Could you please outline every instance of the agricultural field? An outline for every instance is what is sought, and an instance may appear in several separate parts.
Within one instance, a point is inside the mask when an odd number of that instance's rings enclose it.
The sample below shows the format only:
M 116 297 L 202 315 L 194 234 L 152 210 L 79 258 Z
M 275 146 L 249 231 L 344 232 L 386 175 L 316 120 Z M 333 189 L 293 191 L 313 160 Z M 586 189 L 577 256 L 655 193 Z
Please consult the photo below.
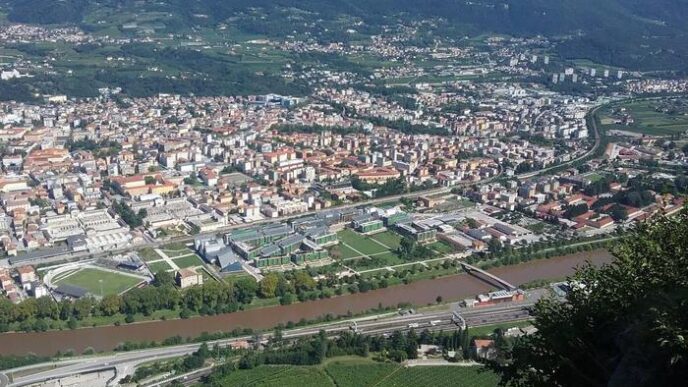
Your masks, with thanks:
M 326 366 L 325 370 L 336 382 L 338 387 L 350 387 L 371 386 L 384 379 L 389 375 L 400 369 L 400 365 L 388 363 L 373 363 L 369 361 L 341 361 L 335 360 Z
M 272 386 L 291 387 L 318 387 L 335 386 L 324 372 L 316 367 L 278 366 L 261 366 L 250 370 L 241 370 L 233 372 L 222 380 L 222 385 L 231 386 L 241 386 L 264 387 Z
M 449 366 L 417 367 L 406 368 L 398 364 L 390 363 L 377 363 L 367 359 L 353 359 L 345 358 L 341 360 L 334 359 L 321 366 L 262 366 L 249 370 L 237 370 L 222 380 L 223 385 L 239 386 L 324 387 L 364 387 L 369 386 L 392 387 L 443 386 L 470 387 L 487 387 L 497 386 L 498 379 L 496 375 L 479 367 Z
M 103 295 L 120 294 L 142 282 L 141 278 L 122 273 L 122 274 L 112 271 L 108 271 L 95 268 L 84 268 L 76 271 L 57 280 L 55 284 L 66 284 L 83 288 L 93 295 L 101 295 L 101 285 Z
M 665 136 L 688 132 L 688 98 L 667 98 L 659 100 L 640 100 L 632 101 L 619 105 L 613 105 L 601 111 L 600 118 L 603 128 L 660 136 Z
M 419 367 L 403 368 L 398 371 L 386 376 L 385 379 L 369 384 L 381 387 L 395 387 L 436 386 L 477 387 L 498 386 L 498 376 L 479 367 L 443 366 L 445 367 Z

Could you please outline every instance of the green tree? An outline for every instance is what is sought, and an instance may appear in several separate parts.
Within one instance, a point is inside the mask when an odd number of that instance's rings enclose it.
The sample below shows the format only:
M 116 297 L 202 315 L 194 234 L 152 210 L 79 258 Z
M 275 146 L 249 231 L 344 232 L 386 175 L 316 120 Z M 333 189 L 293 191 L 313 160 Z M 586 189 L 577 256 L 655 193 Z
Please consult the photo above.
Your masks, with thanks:
M 565 304 L 549 298 L 540 300 L 534 308 L 536 333 L 517 340 L 505 358 L 509 360 L 490 365 L 501 375 L 503 385 L 520 386 L 661 386 L 684 385 L 688 375 L 688 307 L 688 209 L 684 209 L 679 215 L 640 225 L 614 248 L 615 262 L 600 268 L 589 266 L 579 269 L 572 279 L 574 284 Z
M 409 238 L 403 238 L 400 242 L 398 249 L 399 254 L 402 258 L 406 259 L 410 259 L 413 255 L 413 254 L 415 247 L 415 241 Z
M 279 281 L 279 276 L 275 273 L 269 273 L 261 280 L 260 285 L 260 293 L 264 298 L 268 298 L 275 297 L 276 292 Z
M 301 270 L 296 272 L 294 276 L 294 285 L 296 289 L 303 290 L 312 290 L 316 285 L 315 280 L 305 271 Z
M 120 296 L 115 294 L 111 294 L 105 296 L 101 301 L 99 306 L 103 314 L 107 316 L 111 316 L 120 312 L 123 304 Z

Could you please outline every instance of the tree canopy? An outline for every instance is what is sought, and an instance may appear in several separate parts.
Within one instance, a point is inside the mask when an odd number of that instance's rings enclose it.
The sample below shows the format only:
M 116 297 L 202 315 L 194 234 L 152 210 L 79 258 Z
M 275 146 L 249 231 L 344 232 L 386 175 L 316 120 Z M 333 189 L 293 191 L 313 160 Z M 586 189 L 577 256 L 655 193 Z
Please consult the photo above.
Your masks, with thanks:
M 688 209 L 684 209 L 679 216 L 665 217 L 639 226 L 613 250 L 615 261 L 598 269 L 589 265 L 578 270 L 572 281 L 573 285 L 565 303 L 552 299 L 544 299 L 535 306 L 537 332 L 518 340 L 504 361 L 491 365 L 502 376 L 502 385 L 519 386 L 666 386 L 684 385 L 688 375 L 688 271 Z

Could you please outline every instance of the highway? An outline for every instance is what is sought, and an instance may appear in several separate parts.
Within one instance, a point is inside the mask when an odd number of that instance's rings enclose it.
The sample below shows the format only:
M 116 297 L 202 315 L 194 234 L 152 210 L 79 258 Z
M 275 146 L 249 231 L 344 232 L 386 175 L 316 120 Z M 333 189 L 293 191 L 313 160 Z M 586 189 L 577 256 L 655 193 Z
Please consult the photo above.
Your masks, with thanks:
M 189 354 L 197 350 L 199 343 L 112 354 L 111 355 L 83 357 L 17 368 L 0 373 L 0 387 L 8 386 L 25 386 L 67 376 L 109 369 L 122 370 L 131 370 L 138 364 L 153 360 L 177 357 Z M 420 329 L 439 330 L 456 329 L 447 311 L 439 313 L 421 314 L 403 317 L 396 317 L 370 321 L 358 320 L 358 332 L 371 335 L 384 334 L 397 330 Z M 506 307 L 483 309 L 471 309 L 464 311 L 463 316 L 469 326 L 489 325 L 502 322 L 524 320 L 530 317 L 525 307 L 532 306 L 531 302 Z M 438 188 L 373 199 L 363 202 L 346 204 L 335 209 L 343 209 L 376 204 L 396 200 L 409 195 L 430 195 L 448 193 L 454 188 L 488 183 L 500 177 L 501 172 L 496 176 L 476 182 L 466 182 L 456 186 Z M 323 324 L 284 331 L 283 338 L 295 338 L 313 335 L 324 329 L 330 336 L 350 329 L 353 320 L 343 322 Z M 537 171 L 514 176 L 519 179 L 525 179 L 544 174 L 556 168 L 572 164 L 591 156 L 601 145 L 601 137 L 594 119 L 591 119 L 595 140 L 594 146 L 583 155 L 571 161 Z M 267 223 L 272 223 L 310 215 L 322 211 L 310 211 L 289 216 L 262 220 L 249 223 L 233 224 L 218 230 L 198 235 L 213 235 L 239 228 Z M 40 259 L 40 263 L 100 257 L 131 250 L 132 246 L 128 248 L 96 254 L 86 253 L 76 253 Z M 195 236 L 185 236 L 164 241 L 151 241 L 133 247 L 157 247 L 174 242 L 191 242 Z M 233 342 L 254 339 L 251 337 L 240 337 L 209 342 L 210 345 L 226 346 Z M 21 371 L 21 376 L 11 379 L 7 376 Z M 599 106 L 590 111 L 593 118 Z M 267 332 L 262 338 L 267 339 L 272 335 Z M 37 370 L 36 374 L 26 374 L 32 370 Z M 21 264 L 31 263 L 22 260 Z
M 200 343 L 173 346 L 117 353 L 101 356 L 87 356 L 22 367 L 4 371 L 0 376 L 0 386 L 24 386 L 73 375 L 114 369 L 118 373 L 117 380 L 124 376 L 121 371 L 130 372 L 139 364 L 156 360 L 178 357 L 190 354 L 198 349 Z M 395 315 L 388 317 L 354 319 L 282 331 L 283 339 L 291 339 L 315 335 L 324 330 L 330 337 L 352 329 L 356 320 L 356 331 L 365 335 L 379 335 L 388 334 L 396 330 L 405 331 L 412 329 L 421 330 L 426 329 L 433 331 L 458 329 L 451 319 L 451 313 L 447 310 L 439 312 L 421 313 L 403 316 Z M 489 325 L 509 321 L 519 321 L 530 318 L 527 308 L 533 305 L 534 300 L 497 307 L 469 309 L 462 309 L 461 313 L 469 326 Z M 225 346 L 238 341 L 253 341 L 253 335 L 207 342 L 209 346 Z M 268 340 L 273 333 L 266 333 L 261 336 L 262 341 Z M 9 377 L 18 372 L 22 374 L 14 378 Z M 29 372 L 36 369 L 35 373 Z

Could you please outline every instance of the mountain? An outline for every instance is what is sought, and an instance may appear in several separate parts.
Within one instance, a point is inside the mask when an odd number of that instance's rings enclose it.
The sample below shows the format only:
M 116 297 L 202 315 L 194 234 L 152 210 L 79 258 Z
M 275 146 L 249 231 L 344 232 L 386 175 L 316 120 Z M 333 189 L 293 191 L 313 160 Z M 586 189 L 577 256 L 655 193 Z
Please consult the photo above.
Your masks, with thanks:
M 441 17 L 445 22 L 439 34 L 457 37 L 487 33 L 499 33 L 520 36 L 544 35 L 564 39 L 558 47 L 561 55 L 568 58 L 585 58 L 606 64 L 644 70 L 688 69 L 688 1 L 682 0 L 378 0 L 159 0 L 0 0 L 6 10 L 10 21 L 45 24 L 78 24 L 87 29 L 96 30 L 112 24 L 121 24 L 121 15 L 151 13 L 167 16 L 161 21 L 169 29 L 178 31 L 199 26 L 210 26 L 231 21 L 243 32 L 274 36 L 303 32 L 321 26 L 336 26 L 320 38 L 340 40 L 344 34 L 335 34 L 337 21 L 354 19 L 363 22 L 364 27 L 373 32 L 383 24 L 393 24 L 400 19 L 408 21 Z

